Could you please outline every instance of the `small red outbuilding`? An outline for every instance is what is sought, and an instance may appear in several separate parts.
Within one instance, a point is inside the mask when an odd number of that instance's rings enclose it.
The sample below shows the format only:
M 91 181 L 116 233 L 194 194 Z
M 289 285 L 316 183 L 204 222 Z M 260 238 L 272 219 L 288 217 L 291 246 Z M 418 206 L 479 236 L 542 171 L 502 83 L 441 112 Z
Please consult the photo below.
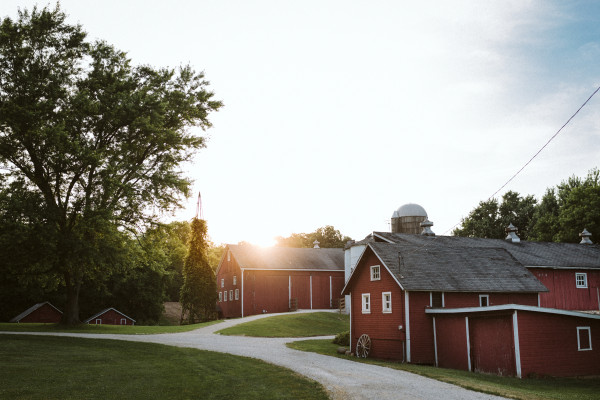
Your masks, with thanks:
M 20 323 L 58 323 L 61 321 L 63 313 L 49 302 L 42 302 L 44 303 L 39 303 L 31 307 L 9 321 L 9 322 Z
M 96 314 L 84 321 L 84 323 L 91 324 L 102 325 L 100 324 L 117 325 L 134 325 L 136 321 L 117 310 L 113 308 L 108 308 Z

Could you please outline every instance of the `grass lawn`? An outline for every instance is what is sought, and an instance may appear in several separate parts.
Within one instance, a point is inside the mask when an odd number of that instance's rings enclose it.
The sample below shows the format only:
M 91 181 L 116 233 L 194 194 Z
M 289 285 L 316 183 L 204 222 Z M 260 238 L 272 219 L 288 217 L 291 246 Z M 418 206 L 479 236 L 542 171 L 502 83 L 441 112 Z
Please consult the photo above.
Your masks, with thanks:
M 363 362 L 406 371 L 453 384 L 469 389 L 482 392 L 517 399 L 563 399 L 596 400 L 600 399 L 600 378 L 581 379 L 577 378 L 558 378 L 522 379 L 485 374 L 426 366 L 368 359 L 362 359 L 338 354 L 336 351 L 339 346 L 328 340 L 304 340 L 287 344 L 289 348 L 343 358 L 357 362 Z
M 109 340 L 39 336 L 0 335 L 0 399 L 173 399 L 327 399 L 327 394 L 321 385 L 298 375 L 289 370 L 254 359 L 192 349 L 153 344 Z
M 264 318 L 244 323 L 218 331 L 217 333 L 228 335 L 236 335 L 260 337 L 303 337 L 333 335 L 348 330 L 349 324 L 349 315 L 331 312 L 317 312 L 313 313 L 303 313 L 283 315 Z
M 82 324 L 71 327 L 58 324 L 28 323 L 0 323 L 0 331 L 23 332 L 57 332 L 80 333 L 117 334 L 156 334 L 185 332 L 189 331 L 220 322 L 221 321 L 212 321 L 210 322 L 190 325 L 164 326 L 148 326 L 136 325 L 132 326 L 112 325 L 92 325 Z

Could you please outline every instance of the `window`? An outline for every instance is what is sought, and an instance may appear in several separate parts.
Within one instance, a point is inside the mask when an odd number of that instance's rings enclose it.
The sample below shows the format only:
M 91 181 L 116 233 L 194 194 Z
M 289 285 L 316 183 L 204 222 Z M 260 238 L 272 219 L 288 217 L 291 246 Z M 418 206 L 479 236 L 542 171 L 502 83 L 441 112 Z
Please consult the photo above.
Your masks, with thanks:
M 224 288 L 224 279 L 221 279 L 221 288 Z
M 97 325 L 101 325 L 102 323 L 102 319 L 96 319 L 95 321 Z
M 233 299 L 233 290 L 230 290 L 229 293 L 229 300 L 232 301 Z
M 479 303 L 480 307 L 485 307 L 489 306 L 489 295 L 479 295 Z
M 586 288 L 588 287 L 587 280 L 587 274 L 585 273 L 577 273 L 575 274 L 576 280 L 576 287 L 579 288 Z
M 239 300 L 239 289 L 235 289 L 235 300 Z
M 380 280 L 380 265 L 370 266 L 370 277 L 371 281 Z
M 370 294 L 366 293 L 368 294 L 362 294 L 362 313 L 370 313 Z
M 382 312 L 385 313 L 391 313 L 392 311 L 391 292 L 383 292 L 382 295 Z
M 430 306 L 433 308 L 442 308 L 443 306 L 443 296 L 442 292 L 431 292 L 430 295 Z
M 234 286 L 237 285 L 237 276 L 234 275 L 233 278 L 233 284 Z
M 227 291 L 224 291 L 223 294 L 223 301 L 226 302 L 227 300 Z
M 583 351 L 592 350 L 591 335 L 591 331 L 590 327 L 577 327 L 577 331 L 578 349 L 579 351 Z
M 222 300 L 222 292 L 219 292 L 219 302 L 223 301 Z
M 127 320 L 125 318 L 121 318 L 120 320 L 120 324 L 123 325 L 127 325 Z

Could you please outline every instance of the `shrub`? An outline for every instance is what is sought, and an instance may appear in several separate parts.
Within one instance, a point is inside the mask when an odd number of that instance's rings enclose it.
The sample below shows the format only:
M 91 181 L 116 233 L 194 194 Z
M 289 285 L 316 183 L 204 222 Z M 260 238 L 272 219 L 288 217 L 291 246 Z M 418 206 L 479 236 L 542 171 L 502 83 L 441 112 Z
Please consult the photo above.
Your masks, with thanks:
M 342 346 L 349 346 L 350 335 L 349 331 L 345 331 L 347 332 L 343 332 L 336 335 L 333 341 L 333 343 L 338 344 Z

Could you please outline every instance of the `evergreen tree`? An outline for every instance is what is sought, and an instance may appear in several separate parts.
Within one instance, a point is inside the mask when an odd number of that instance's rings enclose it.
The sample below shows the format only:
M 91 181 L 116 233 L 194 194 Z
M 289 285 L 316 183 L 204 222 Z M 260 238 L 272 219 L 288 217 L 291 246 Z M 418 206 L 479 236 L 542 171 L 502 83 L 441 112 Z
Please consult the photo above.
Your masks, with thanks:
M 184 322 L 184 317 L 187 313 L 187 322 L 191 324 L 197 322 L 212 320 L 216 318 L 216 308 L 217 294 L 216 277 L 210 265 L 208 257 L 207 229 L 205 220 L 194 218 L 191 224 L 191 234 L 188 253 L 183 268 L 183 284 L 180 295 L 180 301 L 182 305 L 182 310 L 181 321 Z

